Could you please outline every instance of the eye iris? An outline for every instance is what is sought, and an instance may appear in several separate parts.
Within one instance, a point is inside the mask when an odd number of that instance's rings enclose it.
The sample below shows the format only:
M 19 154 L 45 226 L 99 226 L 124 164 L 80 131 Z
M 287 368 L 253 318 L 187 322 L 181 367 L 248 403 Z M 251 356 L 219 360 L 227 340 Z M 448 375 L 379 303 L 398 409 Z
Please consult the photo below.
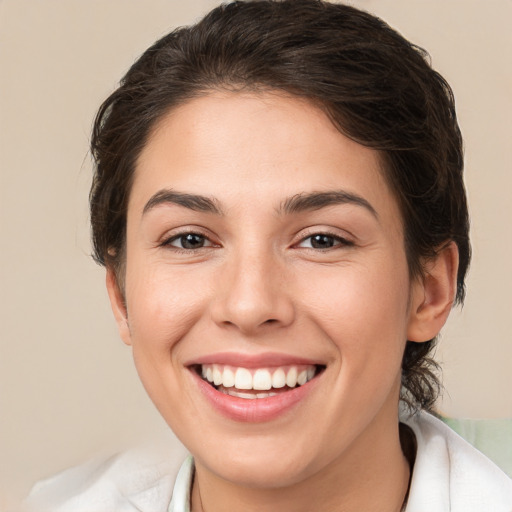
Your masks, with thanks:
M 335 242 L 333 236 L 318 234 L 311 237 L 311 245 L 313 248 L 324 249 L 333 247 Z
M 204 237 L 198 234 L 190 233 L 180 237 L 181 244 L 183 248 L 188 249 L 192 249 L 199 248 L 203 247 L 205 242 Z

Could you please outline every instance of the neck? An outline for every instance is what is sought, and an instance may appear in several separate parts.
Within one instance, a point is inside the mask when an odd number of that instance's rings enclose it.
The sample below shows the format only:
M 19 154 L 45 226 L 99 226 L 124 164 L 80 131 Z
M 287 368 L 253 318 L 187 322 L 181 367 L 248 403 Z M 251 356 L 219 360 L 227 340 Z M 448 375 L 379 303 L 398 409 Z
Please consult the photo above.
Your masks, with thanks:
M 395 415 L 394 420 L 383 424 L 377 417 L 344 454 L 318 472 L 294 484 L 284 487 L 265 488 L 251 487 L 228 481 L 210 471 L 196 460 L 196 474 L 192 494 L 192 512 L 218 512 L 228 510 L 243 510 L 247 512 L 254 512 L 264 510 L 268 512 L 308 512 L 312 510 L 320 510 L 327 512 L 399 512 L 402 508 L 409 484 L 410 472 L 409 464 L 403 454 L 400 443 L 398 422 Z

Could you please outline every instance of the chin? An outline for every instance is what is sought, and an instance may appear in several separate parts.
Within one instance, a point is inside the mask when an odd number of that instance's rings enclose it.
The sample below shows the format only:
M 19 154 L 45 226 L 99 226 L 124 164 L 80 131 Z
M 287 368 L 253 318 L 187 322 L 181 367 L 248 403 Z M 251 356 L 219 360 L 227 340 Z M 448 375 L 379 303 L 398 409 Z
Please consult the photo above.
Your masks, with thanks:
M 329 458 L 329 454 L 322 454 L 322 450 L 313 433 L 301 435 L 296 430 L 293 434 L 289 429 L 276 427 L 278 431 L 248 435 L 232 432 L 217 433 L 212 429 L 208 437 L 200 436 L 207 441 L 200 444 L 196 442 L 197 436 L 188 447 L 196 462 L 196 467 L 204 469 L 217 477 L 233 484 L 251 488 L 274 489 L 292 486 L 310 477 L 321 470 Z M 187 439 L 183 438 L 184 444 L 187 445 Z
M 254 453 L 243 457 L 230 454 L 229 459 L 229 464 L 219 464 L 219 459 L 211 460 L 196 459 L 196 465 L 201 464 L 218 477 L 237 485 L 245 487 L 264 489 L 275 489 L 292 486 L 306 479 L 316 471 L 301 457 L 288 458 L 281 456 L 270 456 L 267 452 L 260 455 Z

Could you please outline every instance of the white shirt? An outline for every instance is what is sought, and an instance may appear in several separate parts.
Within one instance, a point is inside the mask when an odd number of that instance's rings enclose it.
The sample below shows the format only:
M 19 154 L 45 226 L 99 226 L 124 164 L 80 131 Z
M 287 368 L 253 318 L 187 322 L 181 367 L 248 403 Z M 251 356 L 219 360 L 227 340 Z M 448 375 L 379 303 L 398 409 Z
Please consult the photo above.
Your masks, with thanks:
M 159 453 L 159 457 L 147 457 L 143 453 L 129 452 L 104 461 L 97 461 L 65 472 L 36 486 L 26 502 L 27 510 L 36 512 L 190 512 L 190 492 L 194 470 L 192 457 L 188 456 L 179 471 L 174 458 L 164 451 Z M 417 440 L 417 451 L 406 512 L 512 512 L 512 480 L 489 460 L 440 421 L 427 413 L 422 412 L 410 418 L 401 419 L 412 428 Z
M 512 512 L 512 480 L 488 459 L 438 419 L 425 412 L 404 421 L 413 429 L 418 444 L 406 512 Z

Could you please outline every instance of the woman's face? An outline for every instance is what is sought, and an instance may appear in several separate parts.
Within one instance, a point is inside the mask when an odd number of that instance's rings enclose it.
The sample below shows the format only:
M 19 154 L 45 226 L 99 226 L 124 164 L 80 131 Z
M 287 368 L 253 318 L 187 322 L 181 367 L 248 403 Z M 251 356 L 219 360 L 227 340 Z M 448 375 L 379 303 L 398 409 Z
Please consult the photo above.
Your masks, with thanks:
M 167 422 L 196 458 L 197 467 L 230 481 L 259 486 L 277 486 L 295 483 L 353 456 L 359 458 L 396 433 L 401 361 L 412 320 L 411 305 L 422 292 L 419 284 L 410 282 L 404 247 L 403 228 L 397 204 L 383 176 L 378 153 L 340 135 L 323 112 L 305 101 L 276 93 L 247 94 L 215 92 L 190 101 L 168 114 L 156 127 L 138 161 L 128 209 L 125 288 L 126 312 L 112 279 L 109 287 L 124 341 L 132 345 L 136 366 L 146 390 Z

